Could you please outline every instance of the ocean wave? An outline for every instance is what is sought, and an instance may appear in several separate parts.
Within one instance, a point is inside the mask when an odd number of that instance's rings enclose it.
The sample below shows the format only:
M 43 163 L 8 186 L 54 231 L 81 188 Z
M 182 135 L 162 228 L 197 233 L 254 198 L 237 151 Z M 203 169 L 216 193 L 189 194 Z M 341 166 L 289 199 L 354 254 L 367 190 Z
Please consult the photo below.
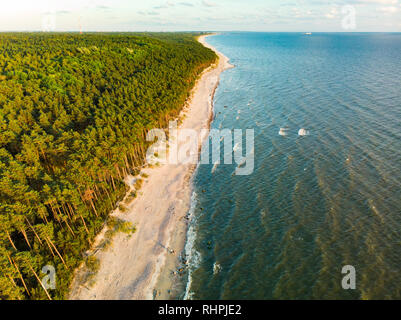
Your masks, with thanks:
M 188 263 L 188 277 L 184 296 L 184 300 L 191 300 L 194 293 L 191 291 L 192 277 L 192 273 L 199 267 L 201 260 L 201 254 L 195 249 L 196 233 L 195 227 L 196 225 L 195 209 L 197 205 L 198 200 L 197 199 L 197 193 L 194 191 L 192 194 L 190 208 L 188 213 L 189 225 L 187 233 L 187 238 L 184 250 Z
M 217 168 L 217 166 L 218 166 L 220 162 L 218 161 L 216 161 L 213 166 L 211 172 L 213 174 Z

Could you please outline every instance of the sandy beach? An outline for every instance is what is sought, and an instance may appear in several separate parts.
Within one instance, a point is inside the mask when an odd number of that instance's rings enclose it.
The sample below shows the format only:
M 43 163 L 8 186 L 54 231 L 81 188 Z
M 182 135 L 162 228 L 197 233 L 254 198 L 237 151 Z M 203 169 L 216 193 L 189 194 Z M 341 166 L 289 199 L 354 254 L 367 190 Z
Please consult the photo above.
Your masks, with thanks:
M 121 219 L 132 222 L 138 229 L 132 237 L 119 233 L 113 239 L 113 245 L 107 249 L 97 251 L 95 255 L 100 260 L 100 269 L 93 279 L 93 285 L 82 283 L 76 279 L 73 283 L 69 299 L 78 300 L 95 299 L 99 300 L 168 299 L 176 298 L 174 286 L 178 276 L 173 274 L 179 263 L 179 256 L 184 247 L 187 228 L 187 222 L 185 218 L 189 210 L 192 191 L 192 176 L 196 166 L 189 164 L 180 164 L 176 165 L 167 164 L 143 170 L 148 176 L 145 180 L 137 198 L 129 204 L 127 212 L 119 212 L 115 215 Z M 188 107 L 183 110 L 183 121 L 180 127 L 194 129 L 199 132 L 203 129 L 209 127 L 213 112 L 213 95 L 218 85 L 220 73 L 231 67 L 226 57 L 205 42 L 206 36 L 200 36 L 197 41 L 217 52 L 219 59 L 218 63 L 204 71 L 194 88 Z M 98 237 L 102 237 L 102 232 Z

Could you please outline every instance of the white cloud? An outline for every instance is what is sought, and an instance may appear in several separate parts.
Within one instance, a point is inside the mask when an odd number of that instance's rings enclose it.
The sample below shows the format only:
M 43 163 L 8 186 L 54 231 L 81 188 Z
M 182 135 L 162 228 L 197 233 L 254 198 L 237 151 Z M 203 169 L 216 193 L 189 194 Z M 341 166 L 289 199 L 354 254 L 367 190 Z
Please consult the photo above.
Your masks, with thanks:
M 334 8 L 331 8 L 330 12 L 325 14 L 324 16 L 329 19 L 333 19 L 338 15 L 339 11 L 338 12 L 337 8 L 333 7 Z
M 206 0 L 202 0 L 202 4 L 207 7 L 213 7 L 217 6 L 217 5 L 211 2 Z
M 361 0 L 360 2 L 376 4 L 391 5 L 397 4 L 398 2 L 398 0 Z
M 382 7 L 378 9 L 380 11 L 385 13 L 389 13 L 390 14 L 395 13 L 399 11 L 399 8 L 394 6 L 389 6 L 387 7 Z

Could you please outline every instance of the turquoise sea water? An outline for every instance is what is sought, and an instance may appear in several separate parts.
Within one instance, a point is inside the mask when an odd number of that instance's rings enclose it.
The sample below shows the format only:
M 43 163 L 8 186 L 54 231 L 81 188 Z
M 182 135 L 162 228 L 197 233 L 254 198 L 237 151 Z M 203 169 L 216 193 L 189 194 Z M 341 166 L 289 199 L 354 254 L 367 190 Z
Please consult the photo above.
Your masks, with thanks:
M 247 176 L 232 175 L 237 165 L 200 165 L 195 176 L 195 191 L 187 247 L 190 268 L 185 298 L 200 299 L 380 299 L 401 298 L 401 34 L 323 34 L 225 33 L 206 40 L 227 56 L 236 67 L 223 73 L 215 98 L 215 118 L 211 128 L 255 129 L 255 171 Z M 341 268 L 350 264 L 356 268 L 356 290 L 344 290 L 341 286 Z M 308 136 L 297 136 L 301 127 L 310 131 Z M 288 127 L 286 136 L 279 135 L 280 128 Z

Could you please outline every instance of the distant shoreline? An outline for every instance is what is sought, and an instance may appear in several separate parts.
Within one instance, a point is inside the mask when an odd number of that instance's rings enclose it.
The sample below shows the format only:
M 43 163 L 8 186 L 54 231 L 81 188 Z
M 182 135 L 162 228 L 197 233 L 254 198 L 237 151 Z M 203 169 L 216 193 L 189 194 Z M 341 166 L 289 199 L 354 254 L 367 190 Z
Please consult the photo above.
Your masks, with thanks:
M 185 164 L 163 165 L 152 168 L 147 168 L 142 171 L 148 176 L 140 190 L 138 198 L 129 205 L 127 212 L 122 215 L 124 219 L 133 223 L 138 227 L 137 232 L 129 239 L 123 234 L 117 234 L 113 240 L 113 246 L 99 253 L 100 269 L 93 279 L 94 284 L 91 288 L 77 284 L 70 294 L 70 299 L 87 300 L 136 300 L 171 299 L 175 298 L 174 293 L 175 276 L 171 272 L 177 268 L 179 261 L 179 254 L 183 251 L 186 239 L 187 225 L 186 216 L 190 207 L 192 188 L 192 177 L 197 165 Z M 227 58 L 204 41 L 211 34 L 199 36 L 197 40 L 205 46 L 215 51 L 219 58 L 217 65 L 212 66 L 204 71 L 192 91 L 189 106 L 182 111 L 180 117 L 185 116 L 180 128 L 190 128 L 199 131 L 205 128 L 209 128 L 213 113 L 213 96 L 219 82 L 219 76 L 225 70 L 231 67 Z M 169 249 L 175 250 L 170 254 Z

